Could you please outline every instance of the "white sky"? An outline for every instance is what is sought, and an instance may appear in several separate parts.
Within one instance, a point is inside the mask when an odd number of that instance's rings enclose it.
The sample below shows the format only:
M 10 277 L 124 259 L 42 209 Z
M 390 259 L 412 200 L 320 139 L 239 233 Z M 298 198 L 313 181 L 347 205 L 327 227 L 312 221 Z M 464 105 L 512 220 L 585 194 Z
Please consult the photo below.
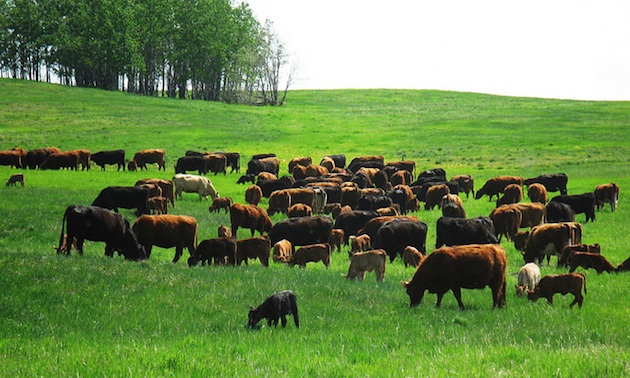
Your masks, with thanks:
M 279 37 L 284 43 L 293 65 L 297 67 L 291 89 L 389 88 L 436 89 L 537 97 L 604 100 L 630 100 L 630 0 L 533 0 L 523 1 L 501 0 L 316 0 L 246 0 L 260 22 L 271 20 Z

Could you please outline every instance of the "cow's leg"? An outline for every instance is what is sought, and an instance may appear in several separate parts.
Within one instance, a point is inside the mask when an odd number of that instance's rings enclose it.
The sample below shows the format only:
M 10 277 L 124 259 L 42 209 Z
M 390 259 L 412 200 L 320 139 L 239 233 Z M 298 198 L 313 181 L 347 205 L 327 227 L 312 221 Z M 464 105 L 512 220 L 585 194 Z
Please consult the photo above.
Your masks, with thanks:
M 147 258 L 149 258 L 150 257 L 153 245 L 149 244 L 150 245 L 145 246 L 146 254 L 147 254 Z
M 441 305 L 442 300 L 445 293 L 446 292 L 438 292 L 437 294 L 437 298 L 436 307 L 440 307 Z
M 462 301 L 461 298 L 461 288 L 457 287 L 458 288 L 453 288 L 451 289 L 458 303 L 460 310 L 464 310 L 464 306 Z
M 553 304 L 553 293 L 550 294 L 546 297 L 549 304 Z
M 176 252 L 174 258 L 172 262 L 176 264 L 182 255 L 183 253 L 183 246 L 179 245 L 177 246 L 176 247 Z
M 281 318 L 281 322 L 282 328 L 285 328 L 287 323 L 287 320 L 285 315 L 282 315 Z
M 80 238 L 76 238 L 76 246 L 77 250 L 80 255 L 83 255 L 83 251 L 84 239 Z M 67 250 L 67 255 L 70 255 L 70 251 L 72 246 L 72 241 L 74 237 L 70 235 L 68 235 Z
M 106 244 L 105 249 L 105 256 L 109 257 L 113 257 L 114 250 L 112 246 L 108 244 Z

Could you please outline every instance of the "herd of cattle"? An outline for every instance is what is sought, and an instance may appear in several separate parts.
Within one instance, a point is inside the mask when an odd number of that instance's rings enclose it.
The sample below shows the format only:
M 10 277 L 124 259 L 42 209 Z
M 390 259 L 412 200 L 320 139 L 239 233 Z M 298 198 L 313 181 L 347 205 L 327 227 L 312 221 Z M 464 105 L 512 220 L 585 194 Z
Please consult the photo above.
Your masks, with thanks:
M 424 171 L 414 176 L 414 161 L 385 162 L 382 156 L 355 157 L 346 167 L 345 155 L 327 155 L 316 165 L 309 156 L 292 159 L 287 166 L 290 174 L 279 177 L 280 161 L 274 154 L 255 155 L 248 163 L 247 172 L 238 179 L 237 184 L 252 183 L 245 190 L 245 204 L 234 203 L 230 197 L 221 197 L 205 173 L 240 172 L 240 155 L 236 153 L 203 153 L 190 151 L 176 161 L 173 179 L 142 179 L 131 186 L 111 186 L 103 189 L 90 206 L 69 206 L 64 213 L 58 253 L 69 254 L 73 246 L 82 255 L 84 240 L 105 242 L 105 254 L 112 257 L 115 251 L 131 260 L 149 259 L 153 246 L 176 249 L 173 262 L 179 261 L 185 247 L 189 252 L 188 266 L 210 264 L 237 265 L 255 258 L 267 267 L 270 260 L 303 267 L 310 262 L 321 262 L 328 268 L 332 252 L 348 244 L 350 261 L 347 278 L 363 280 L 365 273 L 374 271 L 378 281 L 383 281 L 387 257 L 392 263 L 399 255 L 405 264 L 416 267 L 412 280 L 403 283 L 413 306 L 419 304 L 425 292 L 436 293 L 438 307 L 445 293 L 452 290 L 462 310 L 461 289 L 491 287 L 494 307 L 505 306 L 507 254 L 499 243 L 502 237 L 513 242 L 522 255 L 525 263 L 518 275 L 517 296 L 527 295 L 532 301 L 544 296 L 551 304 L 554 293 L 573 294 L 578 305 L 582 305 L 582 287 L 586 293 L 585 274 L 573 272 L 579 267 L 595 269 L 598 273 L 630 270 L 630 258 L 615 267 L 602 255 L 598 244 L 581 244 L 582 225 L 576 221 L 576 214 L 585 214 L 585 221 L 595 221 L 595 211 L 608 203 L 615 212 L 619 197 L 619 187 L 614 183 L 597 186 L 593 192 L 568 195 L 567 190 L 568 177 L 564 174 L 547 174 L 527 179 L 517 176 L 501 176 L 489 179 L 475 193 L 473 177 L 461 174 L 448 179 L 442 168 Z M 159 169 L 165 169 L 165 151 L 160 149 L 138 151 L 127 165 L 123 150 L 92 153 L 86 150 L 62 151 L 54 148 L 26 151 L 17 148 L 0 152 L 0 165 L 45 169 L 90 169 L 90 161 L 104 168 L 107 163 L 125 169 L 147 169 L 146 164 L 157 164 Z M 218 237 L 197 242 L 197 222 L 193 216 L 167 214 L 184 192 L 198 194 L 200 200 L 209 196 L 214 200 L 208 210 L 229 212 L 231 227 L 219 226 Z M 427 255 L 426 244 L 428 225 L 409 213 L 418 211 L 422 202 L 425 210 L 441 209 L 443 215 L 437 220 L 435 250 Z M 496 198 L 496 206 L 488 216 L 467 217 L 460 195 Z M 537 264 L 556 255 L 560 266 L 569 266 L 570 273 L 541 277 Z M 132 225 L 116 211 L 120 208 L 135 209 L 137 218 Z M 250 229 L 251 238 L 237 239 L 238 228 Z M 286 214 L 289 218 L 273 223 L 269 216 L 278 213 Z M 266 210 L 259 206 L 263 198 L 268 198 Z M 525 186 L 530 202 L 522 202 Z M 561 192 L 549 200 L 548 192 Z

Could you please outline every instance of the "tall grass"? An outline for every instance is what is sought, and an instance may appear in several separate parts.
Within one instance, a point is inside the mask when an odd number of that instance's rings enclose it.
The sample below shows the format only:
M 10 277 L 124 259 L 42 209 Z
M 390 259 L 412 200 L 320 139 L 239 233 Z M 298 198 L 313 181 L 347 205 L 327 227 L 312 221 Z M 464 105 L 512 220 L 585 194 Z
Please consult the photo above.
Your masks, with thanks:
M 149 172 L 83 171 L 25 171 L 26 187 L 0 187 L 0 376 L 256 376 L 573 376 L 630 376 L 630 329 L 628 325 L 628 275 L 586 272 L 588 292 L 582 309 L 568 309 L 571 297 L 556 296 L 554 305 L 515 298 L 513 287 L 522 259 L 510 242 L 502 241 L 508 253 L 508 307 L 492 311 L 490 290 L 463 290 L 464 311 L 460 311 L 452 294 L 447 294 L 440 309 L 435 308 L 435 295 L 427 294 L 419 307 L 411 308 L 400 281 L 409 279 L 414 271 L 397 260 L 388 266 L 384 282 L 378 284 L 370 273 L 363 283 L 347 282 L 341 275 L 349 268 L 346 250 L 333 256 L 332 266 L 310 265 L 303 269 L 274 264 L 265 269 L 258 261 L 238 268 L 210 267 L 188 268 L 185 263 L 171 264 L 174 250 L 155 248 L 150 260 L 139 263 L 103 257 L 104 243 L 88 242 L 83 256 L 58 257 L 52 246 L 58 243 L 63 211 L 69 204 L 89 204 L 106 185 L 131 185 L 142 177 L 171 178 L 175 160 L 188 149 L 238 151 L 243 155 L 242 166 L 253 153 L 276 152 L 283 161 L 283 173 L 291 157 L 309 155 L 316 161 L 327 153 L 345 153 L 349 158 L 365 154 L 383 154 L 388 161 L 405 157 L 416 161 L 419 171 L 442 165 L 450 175 L 472 173 L 479 188 L 487 178 L 500 174 L 532 175 L 562 171 L 569 175 L 569 193 L 589 192 L 598 184 L 615 181 L 623 188 L 618 212 L 598 211 L 596 222 L 584 224 L 584 243 L 600 242 L 603 254 L 615 265 L 628 257 L 626 224 L 630 218 L 624 188 L 630 187 L 628 163 L 630 104 L 622 102 L 586 102 L 515 98 L 433 91 L 293 91 L 285 108 L 250 107 L 138 97 L 122 94 L 0 79 L 0 150 L 18 146 L 28 149 L 54 145 L 64 149 L 87 148 L 93 151 L 125 147 L 128 158 L 138 149 L 159 147 L 167 149 L 168 172 L 150 166 Z M 249 306 L 259 304 L 269 293 L 289 288 L 297 292 L 301 323 L 299 331 L 290 321 L 285 330 L 266 327 L 253 331 L 245 328 Z M 217 225 L 230 223 L 227 214 L 209 214 L 208 203 L 189 193 L 170 211 L 194 216 L 199 222 L 199 240 L 216 236 Z M 245 186 L 235 184 L 238 174 L 209 176 L 221 194 L 243 204 Z M 463 201 L 469 216 L 488 215 L 494 203 L 470 198 Z M 429 225 L 428 247 L 434 245 L 438 210 L 413 213 Z M 562 272 L 553 265 L 541 267 L 543 274 Z M 0 167 L 0 179 L 18 170 Z M 248 230 L 239 230 L 239 238 L 250 236 Z M 133 222 L 132 211 L 121 210 Z

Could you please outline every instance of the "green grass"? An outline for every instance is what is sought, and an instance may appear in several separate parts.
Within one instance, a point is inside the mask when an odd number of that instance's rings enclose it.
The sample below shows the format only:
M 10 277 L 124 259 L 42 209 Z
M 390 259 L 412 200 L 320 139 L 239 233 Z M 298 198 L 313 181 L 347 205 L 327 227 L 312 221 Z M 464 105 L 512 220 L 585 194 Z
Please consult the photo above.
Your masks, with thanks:
M 106 185 L 130 185 L 142 177 L 171 178 L 175 161 L 188 149 L 240 151 L 243 171 L 251 154 L 275 151 L 283 162 L 283 173 L 291 157 L 308 155 L 317 161 L 326 153 L 344 153 L 349 157 L 380 153 L 388 160 L 414 159 L 419 170 L 443 166 L 449 175 L 472 173 L 478 187 L 495 174 L 516 174 L 528 177 L 542 173 L 567 172 L 570 194 L 591 191 L 598 184 L 615 181 L 623 188 L 618 212 L 598 211 L 596 222 L 584 224 L 584 243 L 601 243 L 603 254 L 615 265 L 628 257 L 630 202 L 623 189 L 630 187 L 630 102 L 589 102 L 515 98 L 450 92 L 381 90 L 293 91 L 284 107 L 253 107 L 153 98 L 20 81 L 0 80 L 0 149 L 57 146 L 63 149 L 126 149 L 128 157 L 143 148 L 166 148 L 168 172 L 151 167 L 148 172 L 85 171 L 26 171 L 26 188 L 0 188 L 0 376 L 500 376 L 574 376 L 613 377 L 630 376 L 629 275 L 586 272 L 588 292 L 582 309 L 568 309 L 572 296 L 556 296 L 554 306 L 517 299 L 512 291 L 517 277 L 508 275 L 508 308 L 493 311 L 490 290 L 463 290 L 464 311 L 460 311 L 451 292 L 445 296 L 442 308 L 435 309 L 435 295 L 427 294 L 419 307 L 411 308 L 400 282 L 414 274 L 398 260 L 388 265 L 384 283 L 377 284 L 372 273 L 363 283 L 348 282 L 340 275 L 348 270 L 346 251 L 334 255 L 330 269 L 315 264 L 302 269 L 275 264 L 266 269 L 257 262 L 237 268 L 208 267 L 189 269 L 184 262 L 170 263 L 175 250 L 155 248 L 149 261 L 135 263 L 103 257 L 104 244 L 88 241 L 84 257 L 55 255 L 63 212 L 69 204 L 89 204 Z M 297 293 L 302 327 L 297 331 L 291 320 L 285 330 L 265 327 L 255 331 L 246 329 L 248 305 L 258 305 L 267 295 L 289 287 Z M 188 193 L 171 212 L 195 216 L 199 224 L 199 240 L 216 236 L 217 225 L 230 223 L 228 215 L 208 213 L 209 204 Z M 221 194 L 243 204 L 245 186 L 235 184 L 238 174 L 209 176 Z M 463 198 L 469 216 L 490 214 L 492 202 Z M 434 245 L 438 210 L 414 213 L 429 226 L 428 246 Z M 509 257 L 508 273 L 516 273 L 523 260 L 510 242 L 503 242 Z M 18 170 L 0 167 L 0 180 Z M 542 266 L 543 274 L 561 272 L 553 266 Z M 133 213 L 123 210 L 123 215 L 133 222 Z

